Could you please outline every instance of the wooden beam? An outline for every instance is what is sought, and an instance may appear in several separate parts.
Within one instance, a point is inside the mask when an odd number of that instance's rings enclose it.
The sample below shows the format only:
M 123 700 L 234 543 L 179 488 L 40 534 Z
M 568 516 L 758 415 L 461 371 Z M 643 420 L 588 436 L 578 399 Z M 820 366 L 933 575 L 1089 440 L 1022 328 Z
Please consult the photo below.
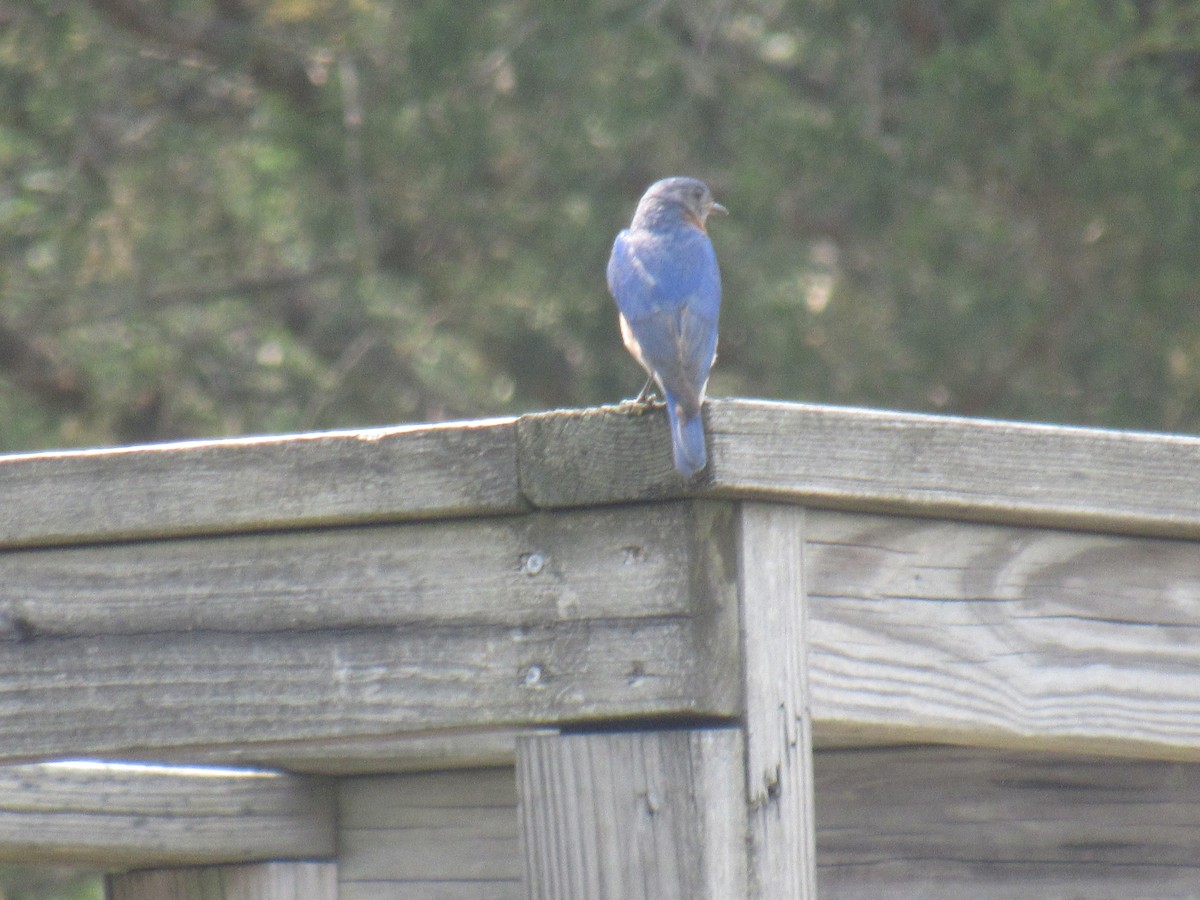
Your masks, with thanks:
M 333 795 L 321 781 L 294 776 L 216 770 L 74 763 L 0 767 L 0 862 L 27 864 L 64 864 L 110 868 L 220 863 L 281 858 L 331 858 L 335 852 Z
M 631 406 L 553 412 L 522 417 L 518 422 L 522 489 L 532 503 L 545 508 L 681 496 L 691 490 L 728 498 L 755 497 L 808 506 L 1131 533 L 1200 537 L 1200 438 L 900 413 L 876 410 L 743 400 L 713 400 L 704 407 L 711 464 L 697 484 L 687 485 L 672 469 L 665 413 Z
M 335 863 L 294 862 L 274 862 L 260 864 L 140 871 L 108 876 L 106 880 L 106 900 L 338 900 Z
M 1200 819 L 1200 765 L 936 747 L 818 752 L 815 758 L 820 896 L 837 900 L 904 900 L 910 899 L 1083 897 L 1116 900 L 1132 897 L 1161 899 L 1191 896 L 1200 880 L 1196 824 Z
M 808 514 L 809 653 L 814 717 L 820 744 L 935 742 L 1096 752 L 1200 760 L 1200 573 L 1200 548 L 1190 542 L 815 511 Z
M 785 897 L 795 900 L 813 900 L 816 896 L 812 758 L 813 751 L 806 641 L 805 550 L 805 510 L 791 506 L 750 502 L 738 505 L 738 573 L 743 653 L 745 768 L 745 797 L 748 805 L 749 897 L 758 900 Z
M 516 793 L 513 769 L 503 768 L 342 779 L 339 783 L 339 900 L 523 900 L 517 830 Z
M 683 731 L 626 732 L 520 738 L 518 745 L 518 779 L 524 872 L 529 900 L 608 900 L 719 900 L 747 896 L 745 801 L 741 735 L 736 728 Z
M 599 718 L 733 716 L 739 712 L 734 673 L 738 660 L 731 512 L 726 504 L 684 503 L 503 518 L 9 552 L 1 556 L 0 649 L 0 754 L 12 761 L 35 756 L 117 754 L 154 758 L 158 752 L 469 729 L 515 728 Z
M 112 449 L 50 452 L 0 457 L 0 497 L 5 513 L 0 519 L 0 547 L 35 546 L 423 518 L 517 512 L 528 508 L 518 486 L 515 423 L 509 419 L 468 423 L 193 442 Z

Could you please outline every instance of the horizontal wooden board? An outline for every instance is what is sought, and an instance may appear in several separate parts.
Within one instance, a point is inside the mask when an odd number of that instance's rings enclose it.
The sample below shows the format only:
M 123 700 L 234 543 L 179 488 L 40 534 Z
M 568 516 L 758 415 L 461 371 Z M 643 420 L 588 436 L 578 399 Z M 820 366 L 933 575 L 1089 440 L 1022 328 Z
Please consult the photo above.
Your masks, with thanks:
M 318 741 L 297 741 L 224 748 L 203 752 L 189 748 L 173 753 L 176 760 L 212 765 L 238 765 L 277 769 L 294 773 L 345 776 L 424 772 L 514 765 L 515 744 L 519 735 L 544 732 L 544 728 L 502 729 L 443 731 L 434 733 L 373 736 L 350 739 L 329 739 Z M 159 753 L 159 758 L 170 761 L 172 754 Z
M 1133 533 L 1200 536 L 1200 438 L 794 404 L 732 401 L 712 404 L 708 418 L 718 487 L 736 493 L 760 491 L 806 504 Z
M 760 497 L 812 506 L 1147 534 L 1200 537 L 1200 438 L 947 417 L 839 407 L 740 400 L 712 400 L 704 408 L 711 465 L 691 486 L 673 472 L 664 410 L 631 405 L 523 416 L 518 422 L 523 490 L 534 504 L 549 507 L 672 497 L 692 490 L 731 498 Z
M 66 864 L 111 869 L 294 858 L 329 858 L 335 853 L 334 795 L 322 781 L 298 777 L 257 773 L 82 763 L 0 767 L 0 862 L 32 864 Z
M 253 900 L 338 900 L 336 877 L 336 863 L 288 862 L 159 869 L 110 875 L 106 880 L 106 900 Z
M 340 848 L 339 883 L 341 900 L 426 900 L 430 898 L 453 898 L 457 900 L 516 900 L 523 897 L 516 811 L 516 787 L 512 768 L 383 777 L 342 779 L 339 789 Z
M 715 511 L 702 522 L 685 502 L 658 506 L 417 523 L 11 551 L 0 555 L 0 636 L 23 640 L 54 636 L 158 634 L 183 634 L 196 631 L 273 632 L 460 624 L 544 625 L 569 620 L 689 615 L 704 585 L 680 573 L 705 571 L 702 557 L 722 552 L 711 540 Z
M 736 587 L 733 582 L 731 510 L 724 504 L 682 503 L 656 508 L 614 508 L 561 515 L 11 552 L 0 557 L 9 639 L 0 643 L 0 747 L 8 760 L 35 756 L 198 751 L 472 728 L 486 730 L 629 716 L 729 716 L 738 713 Z
M 112 449 L 52 452 L 0 457 L 0 547 L 71 543 L 418 518 L 505 513 L 527 509 L 518 487 L 515 424 L 511 419 L 476 422 L 180 443 Z
M 1192 897 L 1200 880 L 1200 765 L 947 748 L 913 747 L 817 753 L 815 758 L 819 896 L 833 900 L 984 897 L 1011 900 L 1080 897 L 1111 899 Z
M 1191 542 L 935 521 L 926 519 L 809 511 L 807 557 L 812 712 L 818 742 L 866 743 L 912 740 L 981 745 L 1042 747 L 1200 760 L 1200 547 Z

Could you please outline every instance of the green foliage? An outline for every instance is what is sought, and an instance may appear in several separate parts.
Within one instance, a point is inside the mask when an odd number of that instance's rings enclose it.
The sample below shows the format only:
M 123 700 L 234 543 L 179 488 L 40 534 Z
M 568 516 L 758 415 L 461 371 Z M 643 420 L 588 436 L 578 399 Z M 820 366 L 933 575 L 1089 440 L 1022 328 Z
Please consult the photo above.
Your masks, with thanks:
M 712 225 L 727 292 L 713 393 L 873 404 L 1049 420 L 1188 430 L 1200 422 L 1200 325 L 1195 314 L 1200 258 L 1200 17 L 1183 0 L 1016 0 L 1012 3 L 846 0 L 718 2 L 714 0 L 450 3 L 391 0 L 197 0 L 172 5 L 34 0 L 5 9 L 0 48 L 0 450 L 346 426 L 616 401 L 639 388 L 639 372 L 621 348 L 602 274 L 610 243 L 648 182 L 670 173 L 704 177 L 734 215 Z
M 50 868 L 37 869 L 14 867 L 0 867 L 0 885 L 3 885 L 1 896 L 6 900 L 103 900 L 104 894 L 102 881 L 99 876 L 66 869 Z

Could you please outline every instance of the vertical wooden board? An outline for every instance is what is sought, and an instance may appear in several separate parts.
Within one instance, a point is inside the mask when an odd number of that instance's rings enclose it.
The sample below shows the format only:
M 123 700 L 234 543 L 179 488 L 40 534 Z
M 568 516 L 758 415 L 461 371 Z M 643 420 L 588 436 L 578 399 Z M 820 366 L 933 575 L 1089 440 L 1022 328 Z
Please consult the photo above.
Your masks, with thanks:
M 816 898 L 811 719 L 807 683 L 804 570 L 803 563 L 805 513 L 801 507 L 745 502 L 740 508 L 739 564 L 745 687 L 746 794 L 749 807 L 751 897 L 772 900 L 776 898 Z
M 150 870 L 111 875 L 106 878 L 106 900 L 338 900 L 335 863 L 273 862 L 260 864 Z
M 516 900 L 520 895 L 520 864 L 517 833 L 516 795 L 513 769 L 503 768 L 349 778 L 339 782 L 339 883 L 341 900 Z
M 723 900 L 745 896 L 745 828 L 740 734 L 736 728 L 527 737 L 518 741 L 518 777 L 522 849 L 527 896 L 531 900 L 610 900 Z

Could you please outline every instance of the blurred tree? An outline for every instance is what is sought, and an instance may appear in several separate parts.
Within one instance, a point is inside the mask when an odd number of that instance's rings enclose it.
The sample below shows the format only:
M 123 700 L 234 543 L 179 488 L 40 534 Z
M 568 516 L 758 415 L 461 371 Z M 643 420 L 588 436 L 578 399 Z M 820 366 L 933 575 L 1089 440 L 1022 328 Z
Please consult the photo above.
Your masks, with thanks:
M 727 290 L 714 392 L 1182 430 L 1200 422 L 1200 254 L 1200 13 L 1186 0 L 1016 0 L 1012 2 L 700 0 L 451 3 L 447 0 L 89 0 L 6 0 L 0 7 L 0 444 L 5 449 L 347 426 L 613 401 L 637 391 L 638 370 L 621 349 L 602 274 L 610 242 L 650 180 L 679 172 L 704 177 L 734 214 L 713 227 Z
M 702 176 L 734 214 L 712 228 L 727 288 L 714 393 L 860 403 L 1072 422 L 1194 431 L 1200 416 L 1200 10 L 1188 0 L 899 0 L 741 0 L 498 0 L 469 4 L 440 0 L 0 0 L 0 449 L 137 442 L 181 437 L 348 426 L 613 401 L 637 391 L 641 373 L 622 349 L 602 276 L 610 243 L 648 183 L 668 173 Z M 41 896 L 69 897 L 68 888 L 41 888 Z

